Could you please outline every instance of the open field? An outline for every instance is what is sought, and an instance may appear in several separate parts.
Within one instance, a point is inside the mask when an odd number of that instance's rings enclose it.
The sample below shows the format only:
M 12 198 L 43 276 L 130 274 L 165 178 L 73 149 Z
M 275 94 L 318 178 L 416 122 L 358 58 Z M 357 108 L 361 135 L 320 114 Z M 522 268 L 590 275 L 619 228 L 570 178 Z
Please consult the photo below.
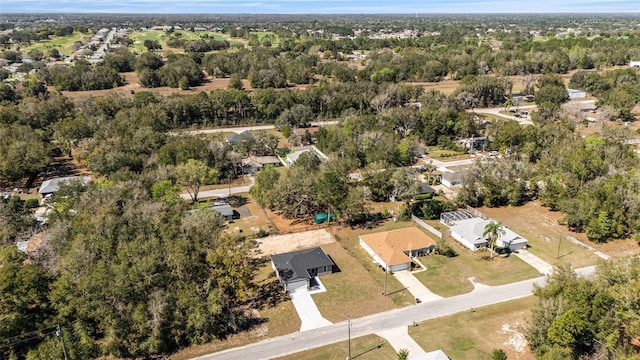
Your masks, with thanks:
M 463 294 L 473 290 L 473 285 L 468 279 L 474 276 L 477 282 L 488 285 L 500 285 L 532 278 L 539 276 L 537 271 L 516 256 L 494 256 L 493 260 L 488 259 L 490 256 L 489 252 L 479 252 L 474 253 L 458 244 L 454 239 L 450 238 L 445 240 L 459 255 L 452 258 L 437 255 L 431 255 L 420 257 L 420 261 L 427 267 L 426 271 L 414 275 L 419 280 L 433 292 L 441 296 L 446 297 Z
M 360 254 L 354 254 L 339 243 L 335 243 L 321 246 L 340 269 L 340 272 L 320 277 L 328 292 L 311 295 L 323 317 L 332 322 L 344 321 L 349 316 L 356 318 L 413 304 L 414 300 L 409 292 L 402 289 L 402 285 L 392 276 L 388 277 L 388 285 L 389 292 L 396 292 L 389 296 L 383 296 L 384 280 L 384 272 L 369 262 L 372 266 L 364 266 L 356 257 Z
M 52 36 L 50 40 L 45 40 L 31 43 L 30 45 L 20 45 L 20 52 L 26 54 L 32 50 L 39 50 L 46 54 L 48 49 L 56 48 L 60 54 L 67 56 L 74 52 L 73 44 L 77 41 L 84 42 L 91 38 L 92 34 L 83 34 L 79 32 L 74 32 L 72 35 L 60 37 Z
M 506 350 L 509 360 L 530 360 L 534 359 L 520 331 L 520 327 L 526 325 L 530 316 L 530 310 L 537 302 L 537 297 L 530 296 L 525 298 L 489 306 L 442 318 L 422 322 L 416 327 L 409 327 L 409 333 L 414 339 L 427 352 L 441 349 L 452 359 L 490 359 L 492 350 L 496 348 Z
M 144 46 L 144 40 L 158 40 L 164 50 L 170 49 L 175 52 L 184 52 L 180 49 L 168 48 L 166 41 L 172 36 L 164 31 L 156 31 L 150 30 L 143 32 L 131 32 L 128 36 L 133 42 L 132 49 L 139 53 L 147 52 L 147 50 Z M 180 31 L 174 31 L 175 35 L 179 34 L 182 39 L 189 40 L 194 40 L 201 39 L 203 35 L 208 34 L 209 37 L 218 40 L 226 40 L 230 41 L 231 39 L 223 34 L 215 32 L 202 32 Z
M 392 347 L 383 339 L 375 335 L 368 335 L 351 340 L 351 345 L 352 359 L 367 360 L 395 360 L 398 358 L 396 353 Z M 348 341 L 341 342 L 278 358 L 276 360 L 335 360 L 348 358 Z
M 529 251 L 555 266 L 572 264 L 575 268 L 597 264 L 600 260 L 595 254 L 581 246 L 576 245 L 567 240 L 570 236 L 607 254 L 618 256 L 632 256 L 640 253 L 640 247 L 630 241 L 612 241 L 608 244 L 600 245 L 590 242 L 584 233 L 578 233 L 571 231 L 566 227 L 558 224 L 558 220 L 564 216 L 561 212 L 554 212 L 542 206 L 539 202 L 535 201 L 519 207 L 485 208 L 479 208 L 482 212 L 507 226 L 528 240 L 530 246 Z M 560 251 L 558 252 L 558 243 L 560 243 Z

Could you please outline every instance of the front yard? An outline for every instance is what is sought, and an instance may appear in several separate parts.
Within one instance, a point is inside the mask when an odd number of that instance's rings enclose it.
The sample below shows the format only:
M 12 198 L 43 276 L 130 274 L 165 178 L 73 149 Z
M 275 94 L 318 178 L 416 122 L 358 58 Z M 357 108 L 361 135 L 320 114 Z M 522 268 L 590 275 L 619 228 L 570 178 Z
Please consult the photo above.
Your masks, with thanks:
M 441 349 L 452 359 L 490 359 L 492 350 L 496 348 L 506 350 L 509 360 L 530 360 L 534 359 L 522 334 L 522 327 L 528 324 L 530 316 L 530 310 L 537 302 L 537 298 L 533 296 L 476 309 L 442 318 L 430 320 L 421 323 L 416 327 L 409 327 L 409 334 L 427 352 Z
M 351 340 L 351 351 L 353 359 L 368 360 L 397 360 L 398 356 L 392 347 L 383 339 L 375 335 L 368 335 Z M 341 342 L 278 358 L 276 360 L 315 360 L 338 359 L 344 359 L 348 357 L 348 341 Z
M 430 255 L 419 258 L 426 267 L 426 271 L 415 274 L 416 278 L 419 280 L 433 292 L 444 297 L 459 295 L 473 290 L 473 284 L 467 279 L 474 276 L 477 282 L 488 285 L 502 285 L 536 277 L 540 275 L 534 268 L 515 256 L 494 256 L 493 260 L 487 259 L 491 256 L 488 251 L 480 251 L 473 253 L 459 245 L 450 237 L 447 242 L 457 252 L 458 256 L 450 258 L 439 255 Z

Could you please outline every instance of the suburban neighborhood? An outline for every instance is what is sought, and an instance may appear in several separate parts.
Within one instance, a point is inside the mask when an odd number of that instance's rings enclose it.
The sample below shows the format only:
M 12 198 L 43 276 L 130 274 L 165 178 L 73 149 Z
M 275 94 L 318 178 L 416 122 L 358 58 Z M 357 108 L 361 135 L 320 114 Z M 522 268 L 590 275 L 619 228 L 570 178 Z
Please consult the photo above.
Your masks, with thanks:
M 10 0 L 10 11 L 0 13 L 0 359 L 54 359 L 353 359 L 430 360 L 633 359 L 640 356 L 640 284 L 637 280 L 640 250 L 640 33 L 638 13 L 551 14 L 315 14 L 220 14 L 120 14 L 107 4 L 100 12 L 38 14 Z

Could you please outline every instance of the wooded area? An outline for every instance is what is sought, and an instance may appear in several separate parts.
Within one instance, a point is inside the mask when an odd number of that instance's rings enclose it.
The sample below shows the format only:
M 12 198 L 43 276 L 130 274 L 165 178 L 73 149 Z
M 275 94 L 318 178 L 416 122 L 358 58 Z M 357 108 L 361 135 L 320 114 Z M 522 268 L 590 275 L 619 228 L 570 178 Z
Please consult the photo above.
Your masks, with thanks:
M 411 168 L 428 148 L 465 152 L 458 140 L 480 136 L 491 139 L 484 150 L 498 150 L 502 156 L 473 164 L 467 171 L 455 205 L 517 206 L 534 199 L 564 214 L 563 223 L 598 243 L 632 236 L 640 242 L 640 184 L 638 156 L 626 141 L 635 135 L 620 124 L 637 120 L 632 108 L 640 102 L 640 73 L 634 68 L 614 68 L 640 59 L 640 33 L 632 17 L 578 18 L 580 33 L 560 34 L 569 20 L 562 18 L 518 17 L 522 23 L 512 29 L 504 20 L 488 17 L 466 19 L 438 17 L 429 22 L 394 17 L 336 23 L 328 19 L 314 23 L 302 15 L 285 28 L 265 20 L 222 27 L 221 32 L 240 41 L 241 45 L 213 39 L 181 40 L 174 30 L 166 32 L 172 46 L 185 52 L 164 54 L 153 44 L 141 55 L 125 47 L 108 53 L 98 65 L 77 59 L 74 66 L 33 64 L 34 71 L 18 83 L 0 83 L 0 179 L 7 190 L 34 180 L 62 153 L 85 165 L 97 179 L 90 184 L 69 183 L 50 200 L 52 211 L 45 226 L 37 225 L 29 205 L 15 196 L 0 200 L 0 319 L 0 356 L 19 359 L 59 358 L 62 342 L 50 332 L 59 324 L 69 358 L 80 359 L 106 356 L 146 358 L 242 332 L 260 322 L 250 310 L 261 300 L 252 281 L 257 264 L 247 255 L 254 245 L 249 237 L 226 234 L 222 217 L 178 197 L 185 188 L 196 204 L 201 186 L 229 182 L 241 174 L 242 159 L 252 155 L 287 155 L 278 142 L 291 139 L 293 130 L 306 128 L 311 121 L 333 119 L 339 122 L 303 136 L 330 159 L 321 159 L 309 152 L 301 155 L 290 168 L 267 167 L 257 173 L 250 193 L 262 206 L 290 219 L 308 219 L 320 212 L 334 212 L 340 225 L 355 226 L 372 219 L 371 202 L 404 201 L 403 217 L 414 213 L 431 220 L 454 206 L 447 202 L 420 196 L 419 170 L 434 178 L 435 167 Z M 602 265 L 596 279 L 578 279 L 565 269 L 536 294 L 542 299 L 527 335 L 533 350 L 540 359 L 572 358 L 597 353 L 632 358 L 638 354 L 634 259 Z M 1 56 L 13 64 L 26 55 L 16 48 L 45 38 L 89 31 L 71 16 L 69 27 L 40 26 L 0 35 Z M 561 107 L 569 100 L 562 74 L 575 70 L 568 85 L 590 92 L 604 116 L 600 132 L 584 136 L 576 130 L 587 121 Z M 531 127 L 474 113 L 477 107 L 515 107 L 512 75 L 521 75 L 522 95 L 536 95 Z M 252 137 L 232 144 L 223 135 L 191 135 L 185 129 L 272 124 L 287 137 L 254 130 Z M 121 73 L 135 71 L 147 91 L 86 97 L 72 101 L 60 92 L 117 88 L 125 83 Z M 232 78 L 229 88 L 191 94 L 158 95 L 152 88 L 164 86 L 185 90 L 206 82 L 206 76 Z M 16 250 L 15 243 L 36 233 L 42 238 L 39 249 L 27 255 Z M 422 83 L 445 80 L 460 80 L 454 91 L 425 90 Z M 416 30 L 421 36 L 406 38 L 374 38 L 371 34 L 381 31 Z M 356 50 L 367 54 L 362 60 L 347 60 Z M 274 33 L 259 38 L 255 27 Z M 331 32 L 354 38 L 328 36 Z

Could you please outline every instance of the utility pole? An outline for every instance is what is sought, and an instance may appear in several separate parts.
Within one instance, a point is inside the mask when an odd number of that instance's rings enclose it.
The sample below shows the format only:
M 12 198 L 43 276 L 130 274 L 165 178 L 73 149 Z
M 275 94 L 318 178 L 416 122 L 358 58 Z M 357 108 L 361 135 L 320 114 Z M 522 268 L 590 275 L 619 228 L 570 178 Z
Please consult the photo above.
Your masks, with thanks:
M 388 269 L 388 265 L 385 264 L 385 274 L 384 291 L 384 296 L 388 295 L 387 294 L 387 285 Z
M 560 255 L 560 248 L 562 236 L 560 234 L 559 237 L 559 242 L 557 252 L 557 259 L 559 259 Z
M 59 324 L 57 324 L 55 333 L 61 342 L 64 356 L 64 359 L 66 360 L 68 359 L 67 356 L 65 347 L 64 342 Z
M 347 360 L 351 360 L 351 327 L 352 325 L 350 319 L 350 315 L 348 315 L 348 324 L 347 322 L 348 328 L 348 356 Z

